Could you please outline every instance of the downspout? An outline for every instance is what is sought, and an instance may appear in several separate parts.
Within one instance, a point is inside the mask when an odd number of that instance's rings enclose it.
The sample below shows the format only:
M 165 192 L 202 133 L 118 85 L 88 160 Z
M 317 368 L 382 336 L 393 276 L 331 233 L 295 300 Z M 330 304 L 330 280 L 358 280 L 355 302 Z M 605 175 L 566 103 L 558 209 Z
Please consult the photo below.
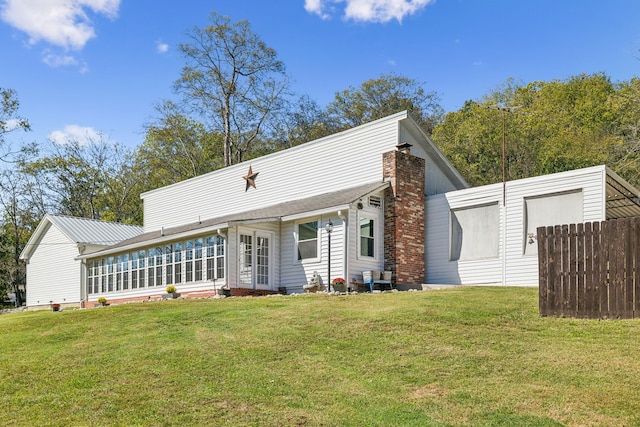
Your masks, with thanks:
M 230 275 L 229 268 L 229 245 L 230 247 L 228 240 L 229 230 L 227 227 L 227 233 L 224 233 L 218 228 L 215 233 L 223 238 L 224 252 L 224 257 L 223 261 L 224 269 L 224 279 L 222 287 L 226 287 L 229 288 L 229 273 Z M 214 283 L 214 289 L 216 286 L 215 281 Z
M 80 294 L 80 307 L 84 309 L 87 301 L 88 303 L 88 294 L 86 288 L 86 259 L 82 259 L 80 266 L 80 287 L 81 285 Z M 80 255 L 84 255 L 85 250 L 87 246 L 80 244 L 77 245 Z

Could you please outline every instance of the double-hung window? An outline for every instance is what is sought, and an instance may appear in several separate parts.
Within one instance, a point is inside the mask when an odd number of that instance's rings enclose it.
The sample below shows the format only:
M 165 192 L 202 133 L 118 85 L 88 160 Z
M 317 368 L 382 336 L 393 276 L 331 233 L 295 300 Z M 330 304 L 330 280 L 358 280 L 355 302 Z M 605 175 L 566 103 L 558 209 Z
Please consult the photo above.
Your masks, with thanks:
M 367 257 L 375 257 L 375 220 L 371 218 L 365 217 L 361 217 L 359 220 L 360 248 L 360 256 Z
M 297 258 L 299 261 L 307 259 L 318 259 L 318 220 L 306 222 L 297 224 Z

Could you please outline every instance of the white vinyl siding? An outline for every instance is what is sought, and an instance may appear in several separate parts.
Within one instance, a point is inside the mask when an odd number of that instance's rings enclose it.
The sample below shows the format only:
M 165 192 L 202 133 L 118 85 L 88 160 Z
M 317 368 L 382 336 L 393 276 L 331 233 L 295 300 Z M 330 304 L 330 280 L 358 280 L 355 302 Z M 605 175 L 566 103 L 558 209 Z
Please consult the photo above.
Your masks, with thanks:
M 569 212 L 565 212 L 567 219 L 581 219 L 577 222 L 601 221 L 605 219 L 605 185 L 606 169 L 603 165 L 589 168 L 508 182 L 506 189 L 506 211 L 502 204 L 502 183 L 451 192 L 441 195 L 427 197 L 426 206 L 426 268 L 427 282 L 434 284 L 501 284 L 506 277 L 505 284 L 515 286 L 536 286 L 538 282 L 538 264 L 537 257 L 524 255 L 523 240 L 527 232 L 525 200 L 556 193 L 581 194 L 581 203 L 574 199 L 565 207 Z M 465 260 L 452 261 L 448 259 L 448 253 L 451 243 L 449 229 L 444 220 L 451 210 L 461 209 L 488 203 L 497 203 L 500 211 L 499 257 L 495 259 Z
M 525 226 L 523 238 L 524 252 L 527 255 L 537 256 L 537 243 L 535 239 L 537 227 L 544 226 L 570 224 L 575 224 L 583 222 L 583 216 L 582 209 L 576 209 L 576 207 L 582 207 L 582 191 L 574 191 L 574 192 L 550 194 L 547 195 L 525 198 Z
M 423 144 L 420 142 L 424 135 L 419 129 L 400 126 L 399 141 L 412 144 L 411 151 L 412 155 L 425 159 L 425 195 L 431 195 L 440 194 L 445 192 L 463 189 L 468 187 L 464 180 L 450 164 L 448 160 L 431 144 Z
M 82 265 L 80 261 L 73 260 L 78 256 L 78 248 L 76 243 L 71 241 L 54 225 L 49 225 L 38 246 L 32 253 L 27 266 L 27 306 L 47 305 L 51 301 L 62 304 L 69 303 L 79 303 L 81 299 L 80 277 Z
M 285 150 L 225 168 L 143 194 L 145 231 L 152 231 L 227 215 L 265 207 L 287 201 L 306 198 L 351 187 L 356 183 L 382 182 L 382 154 L 396 149 L 400 134 L 410 135 L 414 155 L 428 159 L 426 173 L 433 180 L 425 183 L 430 187 L 435 184 L 440 191 L 464 187 L 461 183 L 454 185 L 451 180 L 458 176 L 429 140 L 416 129 L 415 123 L 403 112 L 358 127 Z M 245 175 L 250 167 L 259 174 L 256 180 L 256 187 L 245 191 Z M 329 152 L 331 156 L 331 167 L 326 167 L 321 164 Z
M 398 137 L 398 118 L 403 115 L 396 115 L 363 126 L 276 153 L 235 165 L 141 195 L 144 201 L 144 229 L 148 231 L 195 222 L 199 220 L 260 208 L 291 200 L 300 199 L 351 187 L 356 183 L 382 182 L 382 153 L 395 150 Z M 245 192 L 245 182 L 242 178 L 250 167 L 259 174 L 256 180 L 256 187 Z M 328 168 L 314 163 L 326 157 L 327 153 L 335 153 Z M 203 199 L 202 195 L 212 195 Z M 176 208 L 167 209 L 168 205 Z
M 328 240 L 325 225 L 330 219 L 333 224 L 334 228 L 331 234 L 331 278 L 345 277 L 344 266 L 344 242 L 345 224 L 336 214 L 299 220 L 284 222 L 281 228 L 282 243 L 281 250 L 282 257 L 281 274 L 281 286 L 286 287 L 288 292 L 301 292 L 304 285 L 308 283 L 315 271 L 321 279 L 323 284 L 326 284 L 328 272 Z M 319 236 L 319 251 L 318 258 L 297 262 L 297 247 L 295 235 L 298 223 L 313 220 L 318 220 Z

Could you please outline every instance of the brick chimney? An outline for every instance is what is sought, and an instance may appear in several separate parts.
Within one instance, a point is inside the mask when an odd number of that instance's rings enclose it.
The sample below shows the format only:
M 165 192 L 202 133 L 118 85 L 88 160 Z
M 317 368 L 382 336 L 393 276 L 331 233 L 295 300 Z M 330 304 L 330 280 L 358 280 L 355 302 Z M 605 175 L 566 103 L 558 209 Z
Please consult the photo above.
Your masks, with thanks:
M 416 287 L 425 283 L 425 160 L 410 154 L 410 143 L 398 144 L 396 151 L 387 152 L 383 154 L 383 178 L 392 184 L 385 192 L 384 233 L 384 244 L 385 270 L 393 270 L 395 284 Z

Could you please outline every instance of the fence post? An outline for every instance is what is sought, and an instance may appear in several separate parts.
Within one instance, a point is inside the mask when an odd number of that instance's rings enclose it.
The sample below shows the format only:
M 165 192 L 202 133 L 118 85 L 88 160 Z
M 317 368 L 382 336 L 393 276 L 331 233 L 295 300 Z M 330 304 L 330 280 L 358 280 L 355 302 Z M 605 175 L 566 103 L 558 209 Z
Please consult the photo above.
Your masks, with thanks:
M 601 223 L 601 240 L 602 256 L 600 260 L 600 264 L 601 286 L 599 290 L 600 314 L 602 318 L 609 318 L 613 317 L 611 304 L 612 298 L 616 296 L 612 278 L 612 269 L 614 260 L 614 245 L 615 239 L 612 238 L 616 231 L 616 225 L 614 221 L 605 221 Z
M 548 295 L 549 291 L 549 274 L 548 261 L 550 257 L 549 244 L 549 238 L 546 227 L 538 227 L 536 231 L 537 233 L 538 256 L 539 276 L 539 312 L 540 316 L 548 316 L 550 312 Z
M 580 223 L 576 225 L 576 271 L 577 301 L 577 317 L 586 317 L 586 300 L 585 277 L 585 262 L 586 258 L 585 247 L 585 239 L 584 224 Z

